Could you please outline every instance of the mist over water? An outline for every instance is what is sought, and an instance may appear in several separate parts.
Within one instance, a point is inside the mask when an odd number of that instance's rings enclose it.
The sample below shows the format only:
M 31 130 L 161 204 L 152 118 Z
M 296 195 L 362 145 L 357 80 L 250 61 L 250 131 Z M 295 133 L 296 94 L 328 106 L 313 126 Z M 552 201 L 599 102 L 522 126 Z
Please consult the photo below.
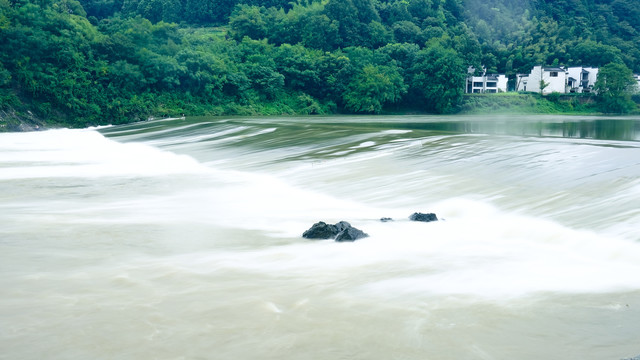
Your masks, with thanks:
M 640 234 L 640 118 L 552 117 L 468 117 L 403 116 L 393 117 L 232 118 L 172 119 L 96 129 L 0 134 L 0 263 L 2 296 L 0 300 L 0 345 L 6 358 L 203 359 L 469 359 L 542 358 L 621 359 L 640 355 Z M 319 220 L 333 223 L 344 219 L 371 236 L 351 244 L 301 239 L 302 232 Z M 444 222 L 410 223 L 407 216 L 415 212 L 435 212 Z M 380 217 L 393 217 L 394 222 L 379 222 Z

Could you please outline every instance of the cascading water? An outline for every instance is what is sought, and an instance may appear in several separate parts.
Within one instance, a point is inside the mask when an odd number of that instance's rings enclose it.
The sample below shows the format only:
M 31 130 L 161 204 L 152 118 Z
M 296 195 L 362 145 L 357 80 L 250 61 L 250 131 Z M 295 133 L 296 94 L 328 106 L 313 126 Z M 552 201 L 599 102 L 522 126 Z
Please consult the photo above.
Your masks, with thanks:
M 95 129 L 0 134 L 0 260 L 2 296 L 0 300 L 0 347 L 4 357 L 14 359 L 177 359 L 508 359 L 622 359 L 640 355 L 640 282 L 640 118 L 515 117 L 463 117 L 405 116 L 393 117 L 241 118 L 172 119 Z M 302 239 L 300 234 L 319 219 L 327 222 L 348 221 L 371 236 L 350 244 Z M 409 222 L 408 216 L 416 211 L 436 213 L 443 221 L 432 223 Z

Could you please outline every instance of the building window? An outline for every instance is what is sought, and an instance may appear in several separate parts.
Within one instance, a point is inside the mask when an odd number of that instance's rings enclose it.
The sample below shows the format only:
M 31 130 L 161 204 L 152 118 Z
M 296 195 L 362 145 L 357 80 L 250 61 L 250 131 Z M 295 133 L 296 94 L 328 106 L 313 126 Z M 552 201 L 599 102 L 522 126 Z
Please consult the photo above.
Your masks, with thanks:
M 496 89 L 488 89 L 487 88 L 486 93 L 495 93 L 497 92 Z
M 483 83 L 481 82 L 474 82 L 473 85 L 475 87 L 483 87 Z
M 489 87 L 497 87 L 497 83 L 495 82 L 487 82 L 486 86 Z
M 558 77 L 558 72 L 554 71 L 550 72 L 550 77 Z
M 474 88 L 473 93 L 480 93 L 481 92 L 480 89 L 475 89 Z

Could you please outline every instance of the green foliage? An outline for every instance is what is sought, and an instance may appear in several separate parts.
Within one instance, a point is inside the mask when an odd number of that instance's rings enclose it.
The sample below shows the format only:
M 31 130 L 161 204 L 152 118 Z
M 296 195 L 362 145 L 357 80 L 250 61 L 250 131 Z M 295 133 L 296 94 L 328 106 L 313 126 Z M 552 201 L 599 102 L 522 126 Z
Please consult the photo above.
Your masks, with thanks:
M 231 30 L 230 34 L 237 40 L 241 40 L 245 37 L 256 39 L 260 39 L 267 38 L 267 33 L 268 29 L 266 19 L 267 15 L 265 7 L 256 7 L 244 5 L 240 5 L 234 13 L 230 20 L 229 25 Z
M 622 61 L 622 51 L 614 46 L 602 44 L 601 42 L 596 42 L 592 40 L 586 40 L 579 43 L 573 50 L 573 57 L 580 59 L 584 63 L 593 66 L 602 66 L 612 62 L 618 62 Z
M 331 20 L 336 22 L 338 26 L 338 45 L 342 47 L 357 46 L 368 42 L 369 36 L 368 30 L 371 22 L 380 20 L 379 16 L 373 5 L 373 0 L 329 0 L 325 8 L 325 15 Z
M 623 85 L 619 91 L 617 76 L 623 74 L 622 84 L 628 83 L 630 71 L 640 72 L 640 8 L 631 0 L 594 1 L 576 0 L 307 0 L 294 3 L 281 0 L 0 0 L 0 108 L 4 111 L 32 111 L 39 117 L 69 126 L 127 122 L 154 116 L 188 114 L 305 114 L 335 112 L 380 113 L 399 107 L 447 114 L 472 104 L 484 108 L 488 100 L 461 100 L 467 67 L 505 73 L 529 72 L 534 64 L 601 66 L 598 105 L 605 112 L 627 112 L 635 107 Z M 592 97 L 576 98 L 552 95 L 532 98 L 536 111 L 596 111 Z
M 544 96 L 534 93 L 523 94 L 521 93 L 501 93 L 497 94 L 464 94 L 460 110 L 464 113 L 483 114 L 560 114 L 564 113 L 569 114 L 591 114 L 599 111 L 592 95 L 588 94 L 562 94 L 554 93 Z
M 436 43 L 428 48 L 420 51 L 417 55 L 413 67 L 409 70 L 412 74 L 411 91 L 424 105 L 427 110 L 434 111 L 440 113 L 449 113 L 454 111 L 458 106 L 462 98 L 466 69 L 463 61 L 460 55 L 454 49 L 447 49 L 440 44 Z
M 401 97 L 407 91 L 407 87 L 404 83 L 402 77 L 394 67 L 385 67 L 373 65 L 366 65 L 353 79 L 347 87 L 344 97 L 347 109 L 354 112 L 375 113 L 381 113 L 384 104 L 397 102 Z
M 626 113 L 630 112 L 636 108 L 636 104 L 631 99 L 631 95 L 637 83 L 636 82 L 630 69 L 621 63 L 612 63 L 600 68 L 594 88 L 598 95 L 599 102 L 603 111 L 609 113 Z

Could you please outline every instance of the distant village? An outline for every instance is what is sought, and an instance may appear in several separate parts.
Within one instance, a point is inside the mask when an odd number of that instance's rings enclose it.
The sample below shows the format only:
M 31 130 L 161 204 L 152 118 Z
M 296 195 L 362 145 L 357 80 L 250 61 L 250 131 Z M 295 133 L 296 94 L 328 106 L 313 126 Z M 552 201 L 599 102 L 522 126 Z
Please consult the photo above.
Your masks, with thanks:
M 486 72 L 481 76 L 472 76 L 475 72 L 475 68 L 469 68 L 465 89 L 465 93 L 495 93 L 511 91 L 526 92 L 535 92 L 544 94 L 557 93 L 588 93 L 593 92 L 598 72 L 598 67 L 550 67 L 534 66 L 529 74 L 517 74 L 514 81 L 509 87 L 509 80 L 505 74 L 486 74 Z M 640 74 L 634 74 L 637 84 L 637 91 L 640 91 Z M 541 85 L 541 80 L 543 80 L 543 89 L 540 89 Z

